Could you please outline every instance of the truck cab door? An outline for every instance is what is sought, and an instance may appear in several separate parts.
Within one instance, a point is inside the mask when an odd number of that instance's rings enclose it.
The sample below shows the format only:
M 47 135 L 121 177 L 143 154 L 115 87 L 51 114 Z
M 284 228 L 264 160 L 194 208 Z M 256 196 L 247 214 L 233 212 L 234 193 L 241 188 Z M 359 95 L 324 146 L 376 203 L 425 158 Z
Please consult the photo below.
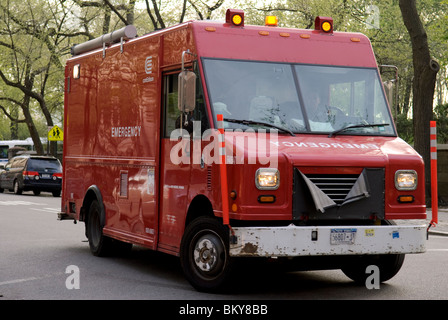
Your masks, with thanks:
M 160 174 L 159 248 L 173 252 L 178 252 L 185 224 L 189 203 L 197 192 L 198 177 L 203 175 L 204 185 L 206 180 L 206 169 L 201 161 L 202 144 L 197 141 L 209 126 L 203 102 L 202 92 L 198 79 L 194 89 L 202 93 L 196 96 L 196 108 L 183 112 L 179 110 L 178 102 L 179 96 L 179 71 L 164 74 L 163 79 L 162 120 Z M 193 135 L 196 142 L 193 141 Z

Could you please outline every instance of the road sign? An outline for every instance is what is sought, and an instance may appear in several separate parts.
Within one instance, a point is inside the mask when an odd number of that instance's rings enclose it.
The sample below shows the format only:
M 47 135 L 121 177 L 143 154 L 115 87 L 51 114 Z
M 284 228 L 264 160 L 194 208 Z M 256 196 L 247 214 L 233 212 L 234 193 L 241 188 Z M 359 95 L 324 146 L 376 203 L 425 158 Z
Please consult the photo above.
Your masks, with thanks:
M 56 125 L 53 127 L 52 127 L 48 133 L 48 140 L 51 141 L 63 141 L 63 131 Z

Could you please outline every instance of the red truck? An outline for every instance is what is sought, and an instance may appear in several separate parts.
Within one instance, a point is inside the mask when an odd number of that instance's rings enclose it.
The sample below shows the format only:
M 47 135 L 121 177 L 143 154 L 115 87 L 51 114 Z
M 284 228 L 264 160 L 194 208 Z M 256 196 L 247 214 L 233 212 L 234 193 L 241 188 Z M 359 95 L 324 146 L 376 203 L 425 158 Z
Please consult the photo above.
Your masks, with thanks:
M 314 30 L 278 27 L 274 17 L 267 18 L 265 26 L 244 25 L 244 11 L 229 8 L 225 22 L 191 21 L 141 36 L 130 26 L 72 48 L 72 56 L 66 63 L 62 205 L 58 219 L 84 221 L 91 251 L 95 255 L 105 255 L 120 247 L 134 244 L 178 256 L 187 279 L 197 290 L 212 291 L 221 288 L 229 277 L 232 265 L 241 257 L 260 257 L 298 261 L 299 269 L 341 269 L 350 278 L 361 283 L 365 282 L 367 265 L 378 265 L 381 281 L 387 281 L 400 270 L 405 254 L 425 252 L 426 248 L 426 226 L 413 223 L 395 223 L 394 220 L 425 219 L 424 164 L 421 157 L 398 136 L 385 95 L 375 57 L 369 39 L 360 33 L 334 32 L 332 18 L 316 17 Z

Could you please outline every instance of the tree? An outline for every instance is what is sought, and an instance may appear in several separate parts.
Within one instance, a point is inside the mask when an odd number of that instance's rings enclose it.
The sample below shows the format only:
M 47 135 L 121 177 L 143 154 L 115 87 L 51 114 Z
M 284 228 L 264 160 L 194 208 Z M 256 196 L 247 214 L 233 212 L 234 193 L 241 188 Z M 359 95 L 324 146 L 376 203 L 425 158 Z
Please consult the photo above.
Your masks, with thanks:
M 431 56 L 426 31 L 420 19 L 415 0 L 400 0 L 399 4 L 404 23 L 409 33 L 411 39 L 413 58 L 414 77 L 413 86 L 414 146 L 417 152 L 421 154 L 425 162 L 426 194 L 430 196 L 430 132 L 429 125 L 433 115 L 433 100 L 437 73 L 440 68 L 439 64 Z

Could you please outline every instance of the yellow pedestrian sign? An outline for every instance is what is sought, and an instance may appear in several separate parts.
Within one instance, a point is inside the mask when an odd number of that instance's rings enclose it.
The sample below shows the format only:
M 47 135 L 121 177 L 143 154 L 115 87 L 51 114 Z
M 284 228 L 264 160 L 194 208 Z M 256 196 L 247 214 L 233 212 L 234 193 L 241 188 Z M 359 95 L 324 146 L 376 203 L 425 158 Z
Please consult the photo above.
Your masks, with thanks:
M 48 140 L 51 141 L 63 141 L 63 132 L 56 124 L 53 128 L 52 127 L 48 133 Z

